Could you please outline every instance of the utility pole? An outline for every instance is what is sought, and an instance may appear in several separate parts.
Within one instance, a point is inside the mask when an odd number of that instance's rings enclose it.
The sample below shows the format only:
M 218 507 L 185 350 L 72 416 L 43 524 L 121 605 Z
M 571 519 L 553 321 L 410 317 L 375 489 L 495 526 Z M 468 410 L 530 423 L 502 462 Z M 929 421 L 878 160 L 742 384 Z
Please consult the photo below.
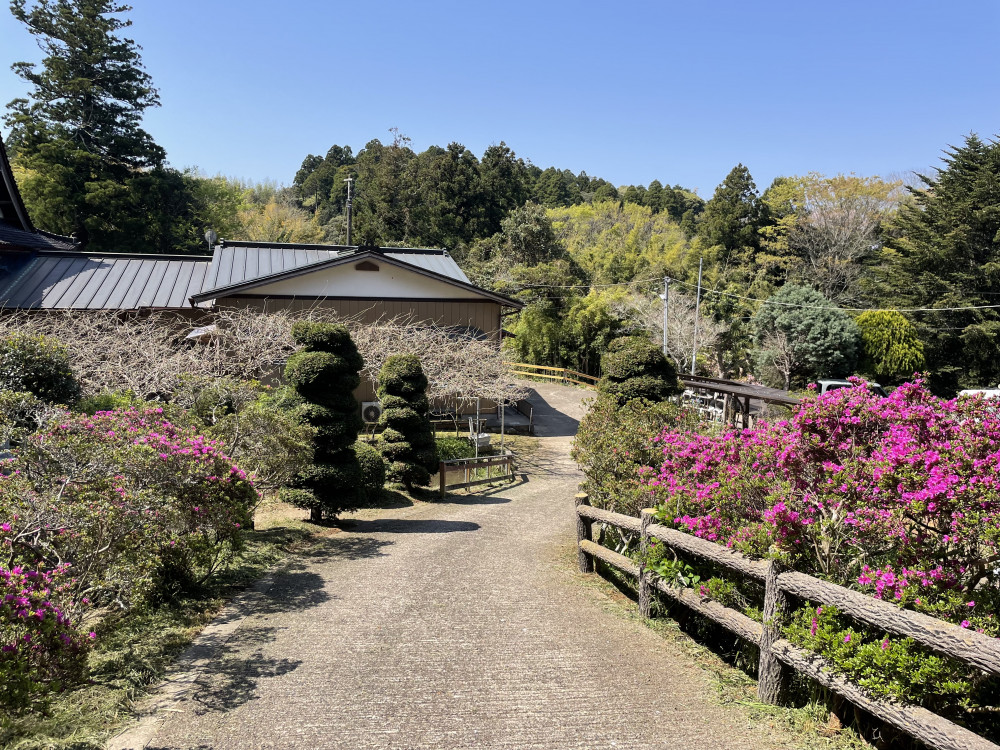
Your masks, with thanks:
M 700 298 L 702 282 L 702 276 L 703 258 L 700 258 L 699 265 L 699 272 L 696 301 L 696 305 L 694 325 L 694 332 L 692 350 L 692 356 L 690 374 L 694 376 L 695 372 L 697 345 L 698 325 L 700 310 Z
M 669 293 L 669 277 L 664 277 L 664 292 L 660 297 L 663 301 L 663 332 L 662 341 L 663 353 L 665 357 L 669 358 L 668 349 L 668 315 Z
M 351 247 L 352 223 L 352 189 L 353 177 L 349 176 L 343 180 L 347 183 L 347 199 L 346 203 L 347 217 L 347 230 L 346 245 Z

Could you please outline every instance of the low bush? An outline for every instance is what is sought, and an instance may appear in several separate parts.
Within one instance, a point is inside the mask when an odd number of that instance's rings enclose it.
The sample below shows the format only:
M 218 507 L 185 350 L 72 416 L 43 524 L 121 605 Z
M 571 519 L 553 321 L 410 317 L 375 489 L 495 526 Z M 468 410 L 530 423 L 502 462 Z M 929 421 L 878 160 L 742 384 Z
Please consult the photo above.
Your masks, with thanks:
M 46 402 L 71 405 L 80 397 L 80 387 L 70 368 L 70 359 L 67 350 L 55 340 L 44 336 L 16 333 L 0 339 L 0 390 L 29 392 Z
M 44 706 L 51 695 L 79 684 L 85 676 L 87 653 L 94 634 L 84 634 L 74 626 L 69 616 L 55 603 L 67 588 L 65 567 L 50 571 L 25 569 L 19 566 L 8 568 L 0 566 L 0 706 L 4 711 L 15 714 Z
M 636 517 L 643 508 L 654 504 L 655 499 L 649 488 L 642 481 L 642 472 L 651 470 L 663 460 L 662 448 L 654 443 L 666 425 L 691 424 L 693 418 L 672 403 L 632 400 L 620 406 L 615 398 L 601 396 L 595 400 L 581 422 L 573 445 L 572 456 L 580 465 L 586 477 L 583 489 L 589 494 L 592 505 Z
M 155 593 L 165 595 L 202 582 L 237 550 L 257 496 L 251 482 L 214 441 L 164 418 L 162 408 L 74 416 L 66 414 L 49 428 L 29 438 L 5 468 L 9 473 L 0 480 L 0 517 L 5 518 L 3 534 L 12 565 L 69 565 L 72 575 L 69 589 L 74 607 L 86 603 L 127 608 Z
M 476 455 L 475 448 L 467 438 L 444 437 L 436 439 L 436 443 L 437 453 L 439 461 L 445 461 L 466 458 L 471 458 Z

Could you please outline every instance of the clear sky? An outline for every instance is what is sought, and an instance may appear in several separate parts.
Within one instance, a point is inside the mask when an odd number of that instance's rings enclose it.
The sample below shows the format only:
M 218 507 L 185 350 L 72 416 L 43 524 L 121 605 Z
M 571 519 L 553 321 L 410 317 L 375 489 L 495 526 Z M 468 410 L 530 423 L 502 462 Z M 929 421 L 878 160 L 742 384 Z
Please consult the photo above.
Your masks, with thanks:
M 206 172 L 289 183 L 307 153 L 324 154 L 332 144 L 349 145 L 357 152 L 371 139 L 391 140 L 391 126 L 412 138 L 415 150 L 458 140 L 477 154 L 502 140 L 533 164 L 586 171 L 621 185 L 660 181 L 695 188 L 706 198 L 738 161 L 748 166 L 761 190 L 776 176 L 810 172 L 894 175 L 936 166 L 943 149 L 974 131 L 987 138 L 1000 132 L 1000 4 L 997 0 L 767 1 L 560 2 L 509 0 L 504 3 L 306 0 L 134 0 L 132 36 L 143 48 L 143 60 L 161 94 L 162 107 L 147 113 L 146 126 L 177 168 L 196 166 Z M 5 11 L 0 12 L 0 104 L 26 92 L 26 85 L 9 71 L 10 62 L 41 58 L 34 41 Z

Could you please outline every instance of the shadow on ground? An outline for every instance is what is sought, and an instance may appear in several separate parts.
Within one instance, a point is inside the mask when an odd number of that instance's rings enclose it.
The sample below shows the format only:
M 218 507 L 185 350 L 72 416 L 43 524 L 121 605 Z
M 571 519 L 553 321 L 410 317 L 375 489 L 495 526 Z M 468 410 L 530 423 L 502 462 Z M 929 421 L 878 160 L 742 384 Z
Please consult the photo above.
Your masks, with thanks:
M 194 713 L 201 715 L 210 712 L 225 712 L 230 711 L 254 699 L 257 695 L 257 687 L 260 679 L 281 676 L 292 672 L 301 664 L 301 660 L 267 657 L 260 646 L 274 640 L 279 627 L 258 627 L 240 630 L 232 643 L 224 646 L 209 671 L 203 673 L 196 682 L 197 688 L 190 700 L 194 705 Z M 259 646 L 248 654 L 249 649 L 255 645 Z
M 356 519 L 345 520 L 343 524 L 344 529 L 363 534 L 378 533 L 447 533 L 476 531 L 481 527 L 478 523 L 463 521 L 393 519 L 364 520 Z
M 577 432 L 579 420 L 565 414 L 558 406 L 546 400 L 536 389 L 532 389 L 527 399 L 534 411 L 535 434 L 540 437 L 559 437 L 574 436 Z

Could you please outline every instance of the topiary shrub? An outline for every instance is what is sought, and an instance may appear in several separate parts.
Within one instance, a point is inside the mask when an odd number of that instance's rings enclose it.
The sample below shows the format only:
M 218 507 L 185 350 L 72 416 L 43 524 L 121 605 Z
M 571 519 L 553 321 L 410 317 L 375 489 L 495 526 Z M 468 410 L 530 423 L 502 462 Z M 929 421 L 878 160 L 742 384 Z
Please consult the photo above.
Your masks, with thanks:
M 382 429 L 377 446 L 387 465 L 387 475 L 390 480 L 403 483 L 410 492 L 414 485 L 425 486 L 430 483 L 430 473 L 436 467 L 437 453 L 429 418 L 429 403 L 426 393 L 428 382 L 416 355 L 396 355 L 388 358 L 380 371 L 378 394 L 383 408 L 379 423 Z
M 313 464 L 297 474 L 292 483 L 293 487 L 304 492 L 287 494 L 291 501 L 310 510 L 311 521 L 317 522 L 357 508 L 368 498 L 373 490 L 369 483 L 377 481 L 377 470 L 367 456 L 362 460 L 354 444 L 363 425 L 359 405 L 351 393 L 360 383 L 359 373 L 364 363 L 346 327 L 335 324 L 300 321 L 292 327 L 292 338 L 303 349 L 290 357 L 285 368 L 285 379 L 306 403 L 303 416 L 316 432 Z
M 382 456 L 376 449 L 369 445 L 359 441 L 354 444 L 353 449 L 357 457 L 360 473 L 359 490 L 363 498 L 369 505 L 378 500 L 386 480 L 386 465 Z
M 59 342 L 45 336 L 16 333 L 0 340 L 0 390 L 26 391 L 50 403 L 72 404 L 80 397 L 80 387 L 70 368 L 68 351 Z
M 603 376 L 598 386 L 598 392 L 612 398 L 620 405 L 637 398 L 643 398 L 652 402 L 660 402 L 680 392 L 676 370 L 672 362 L 665 357 L 660 349 L 646 339 L 638 337 L 627 337 L 613 341 L 602 359 Z

